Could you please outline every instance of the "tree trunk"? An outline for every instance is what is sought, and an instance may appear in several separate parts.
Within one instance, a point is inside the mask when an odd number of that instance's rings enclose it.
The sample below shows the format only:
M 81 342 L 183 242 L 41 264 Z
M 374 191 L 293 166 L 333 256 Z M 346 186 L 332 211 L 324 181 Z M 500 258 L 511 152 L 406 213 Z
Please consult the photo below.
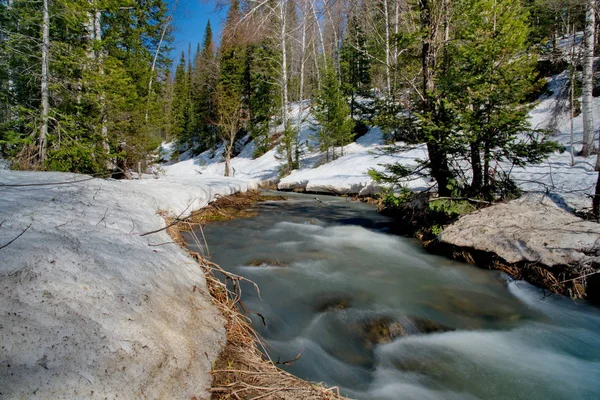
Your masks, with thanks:
M 315 4 L 315 0 L 310 0 L 311 9 L 314 17 L 314 23 L 318 32 L 318 36 L 319 36 L 318 40 L 321 46 L 321 53 L 324 60 L 326 56 L 325 51 L 325 46 L 322 28 L 320 24 L 320 20 L 317 14 Z M 315 48 L 315 58 L 317 81 L 317 88 L 320 93 L 321 87 L 321 77 L 319 60 L 318 53 L 318 43 Z
M 489 142 L 487 139 L 484 146 L 484 165 L 483 169 L 484 175 L 484 186 L 485 190 L 489 190 L 491 184 L 490 163 L 490 151 Z
M 481 144 L 479 141 L 471 142 L 471 160 L 473 175 L 471 189 L 474 194 L 479 194 L 481 190 L 483 182 L 483 178 L 481 156 Z
M 302 16 L 302 25 L 301 48 L 300 73 L 299 94 L 299 107 L 297 121 L 297 130 L 295 148 L 295 168 L 300 168 L 300 145 L 301 137 L 300 139 L 302 116 L 302 110 L 304 91 L 305 68 L 306 54 L 306 3 L 303 3 Z
M 103 89 L 100 94 L 101 114 L 101 125 L 102 145 L 105 152 L 108 156 L 110 149 L 108 142 L 108 129 L 107 125 L 108 121 L 106 100 L 106 96 Z M 95 10 L 94 15 L 94 41 L 99 43 L 102 39 L 101 24 L 101 10 Z M 95 56 L 99 69 L 100 75 L 104 75 L 103 61 L 102 50 L 98 50 Z M 107 161 L 107 168 L 111 169 L 111 162 Z
M 442 110 L 436 110 L 436 105 L 432 97 L 435 89 L 435 83 L 433 77 L 436 64 L 435 55 L 433 49 L 434 32 L 432 32 L 431 6 L 428 0 L 419 0 L 421 30 L 427 33 L 422 42 L 422 76 L 423 94 L 424 98 L 422 106 L 425 115 L 430 114 L 436 124 L 443 116 Z M 442 197 L 447 197 L 451 196 L 452 192 L 449 186 L 451 175 L 448 163 L 447 153 L 442 144 L 444 140 L 443 134 L 439 132 L 434 137 L 427 138 L 427 147 L 431 173 L 438 186 L 438 195 Z
M 390 46 L 390 26 L 389 13 L 388 0 L 384 0 L 383 3 L 384 7 L 385 29 L 385 54 L 386 88 L 388 99 L 391 95 L 391 82 L 390 59 L 391 53 Z
M 47 155 L 47 140 L 48 130 L 49 108 L 49 90 L 48 86 L 49 74 L 49 26 L 50 24 L 48 0 L 43 0 L 43 12 L 42 35 L 42 61 L 41 84 L 41 107 L 42 105 L 41 116 L 42 122 L 39 135 L 39 160 L 41 163 L 45 162 Z
M 594 150 L 594 135 L 593 112 L 593 99 L 592 95 L 593 87 L 593 69 L 595 34 L 595 0 L 588 0 L 586 7 L 585 45 L 585 51 L 583 64 L 582 101 L 583 127 L 583 146 L 580 155 L 586 157 L 592 154 Z
M 225 168 L 224 175 L 225 177 L 229 177 L 230 175 L 230 171 L 231 151 L 231 147 L 227 145 L 228 144 L 224 142 L 225 150 Z
M 287 69 L 288 65 L 287 60 L 287 42 L 286 19 L 287 19 L 286 12 L 286 1 L 282 0 L 280 5 L 281 9 L 280 14 L 280 43 L 282 51 L 281 67 L 282 99 L 282 120 L 284 128 L 284 135 L 288 136 L 288 115 L 287 111 L 288 101 L 288 73 Z M 292 169 L 293 160 L 292 139 L 286 137 L 286 151 L 287 165 L 288 171 Z
M 598 154 L 597 157 L 595 168 L 596 171 L 598 171 L 598 175 L 595 189 L 595 193 L 593 197 L 592 206 L 592 212 L 594 216 L 598 219 L 600 219 L 600 154 Z

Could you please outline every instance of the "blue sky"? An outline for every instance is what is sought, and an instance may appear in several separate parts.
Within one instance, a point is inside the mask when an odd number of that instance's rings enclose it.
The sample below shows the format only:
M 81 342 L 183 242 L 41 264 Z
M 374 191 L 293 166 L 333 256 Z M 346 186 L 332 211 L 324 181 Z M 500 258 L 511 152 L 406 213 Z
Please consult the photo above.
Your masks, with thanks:
M 175 29 L 173 33 L 174 37 L 173 49 L 171 56 L 175 65 L 178 61 L 182 51 L 188 52 L 188 44 L 191 43 L 192 48 L 192 52 L 195 52 L 197 44 L 202 42 L 207 21 L 210 19 L 211 25 L 213 32 L 213 39 L 218 42 L 220 35 L 221 25 L 225 18 L 226 10 L 217 11 L 215 8 L 215 1 L 195 0 L 180 0 L 179 5 L 175 13 L 174 27 Z M 177 0 L 166 0 L 171 5 Z

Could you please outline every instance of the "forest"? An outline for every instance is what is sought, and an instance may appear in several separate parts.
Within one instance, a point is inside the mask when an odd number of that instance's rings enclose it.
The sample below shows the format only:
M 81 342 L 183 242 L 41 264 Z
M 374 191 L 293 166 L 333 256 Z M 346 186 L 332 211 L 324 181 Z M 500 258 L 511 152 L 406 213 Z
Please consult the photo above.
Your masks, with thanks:
M 439 196 L 468 196 L 491 199 L 513 196 L 516 188 L 507 175 L 494 166 L 503 161 L 516 166 L 542 162 L 547 155 L 561 149 L 548 131 L 529 126 L 527 116 L 536 99 L 548 91 L 544 77 L 568 70 L 572 79 L 562 107 L 573 115 L 584 113 L 584 134 L 579 154 L 590 155 L 595 151 L 592 112 L 594 47 L 596 43 L 595 1 L 589 0 L 312 0 L 216 1 L 215 6 L 227 10 L 221 36 L 214 37 L 209 21 L 202 43 L 190 44 L 188 52 L 169 60 L 177 2 L 170 4 L 163 0 L 4 0 L 0 2 L 0 156 L 11 161 L 13 168 L 80 172 L 100 176 L 129 176 L 131 171 L 145 171 L 157 161 L 156 150 L 161 142 L 176 140 L 179 152 L 222 151 L 226 162 L 225 175 L 230 175 L 229 161 L 248 137 L 255 141 L 255 158 L 274 147 L 279 149 L 282 176 L 299 167 L 303 150 L 299 133 L 300 121 L 291 120 L 290 105 L 296 102 L 313 111 L 318 148 L 331 161 L 344 154 L 344 147 L 375 125 L 381 128 L 388 143 L 426 143 L 428 158 L 415 167 L 389 165 L 386 172 L 372 172 L 373 178 L 402 188 L 404 180 L 421 174 L 433 177 Z M 585 30 L 583 46 L 559 47 L 559 39 Z M 600 203 L 596 194 L 594 208 L 598 214 Z

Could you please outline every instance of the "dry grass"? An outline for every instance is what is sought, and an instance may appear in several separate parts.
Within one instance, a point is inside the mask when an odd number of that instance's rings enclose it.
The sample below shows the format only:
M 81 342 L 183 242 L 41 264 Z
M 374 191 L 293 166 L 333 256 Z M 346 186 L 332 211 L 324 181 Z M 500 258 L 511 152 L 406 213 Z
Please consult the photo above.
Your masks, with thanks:
M 339 395 L 338 387 L 330 388 L 300 379 L 282 370 L 258 349 L 264 347 L 258 333 L 252 328 L 250 319 L 241 313 L 245 308 L 241 300 L 241 281 L 249 281 L 242 277 L 228 272 L 206 259 L 204 255 L 196 252 L 191 252 L 184 247 L 198 262 L 205 276 L 208 288 L 215 305 L 226 319 L 226 332 L 227 342 L 221 354 L 214 364 L 212 373 L 213 377 L 212 399 L 247 399 L 251 400 L 268 399 L 294 400 L 299 399 L 344 399 Z M 199 249 L 206 249 L 201 226 L 208 223 L 255 215 L 247 209 L 259 201 L 285 199 L 281 197 L 264 196 L 257 192 L 247 193 L 221 197 L 216 201 L 193 215 L 188 219 L 172 225 L 167 230 L 173 239 L 183 247 L 184 243 L 180 232 L 184 229 L 189 230 L 197 225 L 201 233 L 200 237 L 193 235 Z M 223 275 L 226 281 L 231 282 L 233 289 L 229 290 L 226 283 L 217 278 L 216 274 Z M 175 222 L 174 218 L 163 215 L 168 225 Z

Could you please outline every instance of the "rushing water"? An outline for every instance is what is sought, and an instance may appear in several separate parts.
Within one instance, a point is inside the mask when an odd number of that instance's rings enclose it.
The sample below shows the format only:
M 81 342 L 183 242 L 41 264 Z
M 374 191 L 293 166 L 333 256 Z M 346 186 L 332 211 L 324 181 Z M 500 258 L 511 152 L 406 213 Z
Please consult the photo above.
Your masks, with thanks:
M 389 221 L 376 213 L 371 206 L 333 197 L 290 196 L 288 201 L 263 203 L 257 206 L 258 217 L 208 225 L 204 231 L 214 261 L 226 269 L 251 279 L 261 287 L 261 299 L 249 285 L 243 288 L 243 300 L 256 329 L 264 337 L 271 359 L 284 362 L 302 356 L 285 369 L 300 377 L 338 387 L 351 398 L 373 399 L 600 399 L 600 309 L 556 296 L 550 296 L 524 282 L 509 282 L 501 273 L 482 270 L 425 253 L 417 242 L 385 233 Z

